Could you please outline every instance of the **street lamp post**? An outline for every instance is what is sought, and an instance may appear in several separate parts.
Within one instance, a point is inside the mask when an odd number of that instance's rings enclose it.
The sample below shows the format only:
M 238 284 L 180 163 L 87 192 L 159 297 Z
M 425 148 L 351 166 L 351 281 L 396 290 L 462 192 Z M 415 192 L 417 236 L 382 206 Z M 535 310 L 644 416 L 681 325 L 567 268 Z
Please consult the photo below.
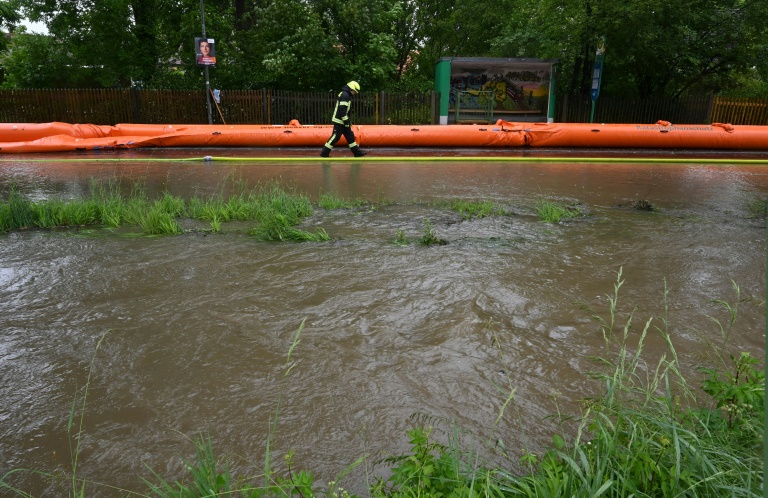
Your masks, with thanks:
M 212 111 L 211 104 L 210 91 L 209 70 L 208 65 L 204 65 L 204 72 L 206 88 L 206 99 L 207 105 L 208 123 L 212 125 Z M 205 22 L 204 9 L 204 0 L 200 0 L 201 19 L 202 25 L 202 36 L 205 40 L 206 36 Z

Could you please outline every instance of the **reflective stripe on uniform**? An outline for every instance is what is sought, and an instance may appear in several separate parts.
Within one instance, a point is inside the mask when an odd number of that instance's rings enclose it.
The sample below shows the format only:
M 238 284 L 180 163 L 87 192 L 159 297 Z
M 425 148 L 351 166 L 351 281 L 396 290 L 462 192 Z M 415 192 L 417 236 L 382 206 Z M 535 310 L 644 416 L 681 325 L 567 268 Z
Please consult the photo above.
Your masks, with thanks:
M 332 122 L 345 125 L 349 120 L 348 114 L 351 106 L 351 99 L 345 101 L 337 100 L 332 119 Z M 340 98 L 344 92 L 340 92 L 336 98 Z M 342 107 L 346 107 L 346 109 L 342 109 Z

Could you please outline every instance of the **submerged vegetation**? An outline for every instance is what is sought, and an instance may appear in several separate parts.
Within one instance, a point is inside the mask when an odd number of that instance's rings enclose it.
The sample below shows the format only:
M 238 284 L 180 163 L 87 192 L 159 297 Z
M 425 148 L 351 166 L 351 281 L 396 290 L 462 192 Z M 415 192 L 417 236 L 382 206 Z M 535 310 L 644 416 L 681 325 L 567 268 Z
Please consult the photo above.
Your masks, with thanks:
M 538 201 L 535 208 L 538 215 L 541 220 L 550 223 L 559 223 L 561 220 L 571 218 L 582 216 L 582 212 L 577 209 L 568 207 L 549 201 L 543 199 Z
M 308 196 L 275 180 L 250 188 L 244 181 L 232 179 L 228 189 L 222 188 L 215 194 L 184 199 L 165 190 L 155 199 L 151 199 L 144 184 L 135 182 L 126 190 L 119 180 L 99 180 L 91 179 L 90 196 L 73 200 L 49 199 L 35 202 L 28 199 L 14 186 L 10 188 L 5 201 L 0 200 L 0 232 L 31 229 L 54 229 L 91 226 L 113 229 L 124 227 L 136 227 L 147 235 L 177 235 L 193 232 L 220 233 L 224 222 L 254 222 L 246 232 L 263 241 L 326 241 L 331 238 L 323 228 L 308 231 L 297 227 L 314 214 L 314 207 Z M 449 200 L 432 202 L 430 206 L 449 210 L 458 213 L 462 222 L 496 216 L 509 216 L 512 212 L 494 201 Z M 329 193 L 321 193 L 315 207 L 326 210 L 357 210 L 376 211 L 381 205 L 358 199 L 348 200 Z M 556 223 L 563 219 L 583 215 L 579 210 L 542 200 L 535 206 L 535 213 L 543 221 Z M 417 240 L 420 245 L 443 245 L 448 242 L 438 237 L 429 219 L 423 219 L 423 233 Z M 207 221 L 209 228 L 189 227 L 183 220 Z M 396 243 L 407 245 L 408 241 L 402 229 L 397 232 Z M 225 196 L 224 190 L 231 192 Z
M 602 355 L 594 359 L 596 371 L 588 374 L 597 383 L 597 394 L 584 398 L 581 414 L 557 413 L 562 432 L 553 435 L 551 446 L 542 452 L 526 451 L 513 457 L 501 437 L 494 446 L 498 453 L 492 464 L 475 450 L 463 447 L 455 426 L 442 443 L 432 417 L 419 416 L 409 432 L 410 452 L 375 462 L 388 465 L 389 477 L 369 480 L 367 496 L 378 498 L 423 497 L 529 497 L 728 496 L 761 497 L 763 480 L 762 444 L 765 376 L 750 353 L 735 354 L 727 349 L 742 298 L 734 283 L 735 302 L 716 301 L 727 313 L 727 321 L 710 317 L 717 326 L 720 340 L 707 343 L 713 350 L 713 364 L 700 369 L 705 378 L 696 390 L 682 370 L 669 328 L 668 290 L 664 289 L 663 316 L 638 319 L 637 310 L 620 306 L 620 293 L 624 280 L 619 269 L 612 293 L 606 295 L 608 308 L 596 312 L 591 305 L 582 306 L 594 320 L 606 346 Z M 141 479 L 147 487 L 146 494 L 130 492 L 131 496 L 190 497 L 351 497 L 339 484 L 355 467 L 369 464 L 367 455 L 358 458 L 329 483 L 322 482 L 310 471 L 296 469 L 292 450 L 286 454 L 278 471 L 272 441 L 278 431 L 284 385 L 297 363 L 293 358 L 300 343 L 303 321 L 291 341 L 278 386 L 279 391 L 268 435 L 262 469 L 252 478 L 232 474 L 227 457 L 217 457 L 210 436 L 201 434 L 194 439 L 195 461 L 185 461 L 188 477 L 173 483 L 151 468 L 150 477 Z M 100 484 L 77 476 L 81 464 L 79 440 L 93 366 L 92 360 L 87 383 L 75 399 L 67 428 L 71 445 L 71 475 L 65 476 L 72 497 L 88 497 Z M 645 361 L 644 347 L 651 333 L 660 337 L 667 350 L 654 364 Z M 32 496 L 11 484 L 21 468 L 0 476 L 0 489 L 21 496 Z M 507 408 L 515 399 L 514 389 L 506 397 L 496 421 L 508 417 Z M 55 480 L 58 476 L 35 472 Z
M 463 220 L 467 220 L 483 218 L 491 216 L 505 216 L 509 214 L 507 210 L 502 206 L 490 200 L 480 201 L 454 200 L 451 201 L 434 203 L 438 206 L 446 205 L 449 209 L 458 213 Z
M 259 223 L 251 232 L 267 240 L 326 240 L 328 235 L 321 231 L 315 234 L 304 233 L 295 227 L 305 218 L 313 214 L 313 208 L 307 197 L 276 182 L 270 182 L 251 189 L 241 182 L 233 182 L 233 193 L 226 198 L 222 192 L 205 197 L 193 197 L 187 201 L 166 191 L 157 200 L 151 201 L 143 184 L 134 184 L 127 196 L 123 194 L 120 182 L 114 181 L 105 182 L 92 180 L 90 198 L 65 201 L 54 199 L 35 203 L 24 198 L 16 188 L 11 188 L 7 202 L 0 202 L 0 232 L 33 228 L 45 229 L 94 225 L 112 228 L 127 226 L 137 226 L 146 234 L 181 234 L 186 232 L 179 223 L 181 218 L 209 221 L 212 233 L 220 231 L 222 222 L 233 221 L 253 221 Z

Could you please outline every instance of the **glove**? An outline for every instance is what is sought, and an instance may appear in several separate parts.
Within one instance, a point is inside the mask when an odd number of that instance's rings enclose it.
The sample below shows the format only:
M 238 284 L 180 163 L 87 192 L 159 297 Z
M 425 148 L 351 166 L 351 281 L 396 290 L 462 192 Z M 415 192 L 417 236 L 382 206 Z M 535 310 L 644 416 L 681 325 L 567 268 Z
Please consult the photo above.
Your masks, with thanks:
M 351 128 L 351 123 L 348 119 L 344 124 L 345 128 Z

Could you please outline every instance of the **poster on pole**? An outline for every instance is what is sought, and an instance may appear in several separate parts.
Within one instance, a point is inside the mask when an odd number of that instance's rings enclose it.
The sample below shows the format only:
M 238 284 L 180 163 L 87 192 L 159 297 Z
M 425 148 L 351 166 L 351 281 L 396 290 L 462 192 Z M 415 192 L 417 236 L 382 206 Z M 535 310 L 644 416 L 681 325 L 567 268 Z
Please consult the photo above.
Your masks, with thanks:
M 215 66 L 216 60 L 214 39 L 210 38 L 196 37 L 195 40 L 196 54 L 197 66 Z

